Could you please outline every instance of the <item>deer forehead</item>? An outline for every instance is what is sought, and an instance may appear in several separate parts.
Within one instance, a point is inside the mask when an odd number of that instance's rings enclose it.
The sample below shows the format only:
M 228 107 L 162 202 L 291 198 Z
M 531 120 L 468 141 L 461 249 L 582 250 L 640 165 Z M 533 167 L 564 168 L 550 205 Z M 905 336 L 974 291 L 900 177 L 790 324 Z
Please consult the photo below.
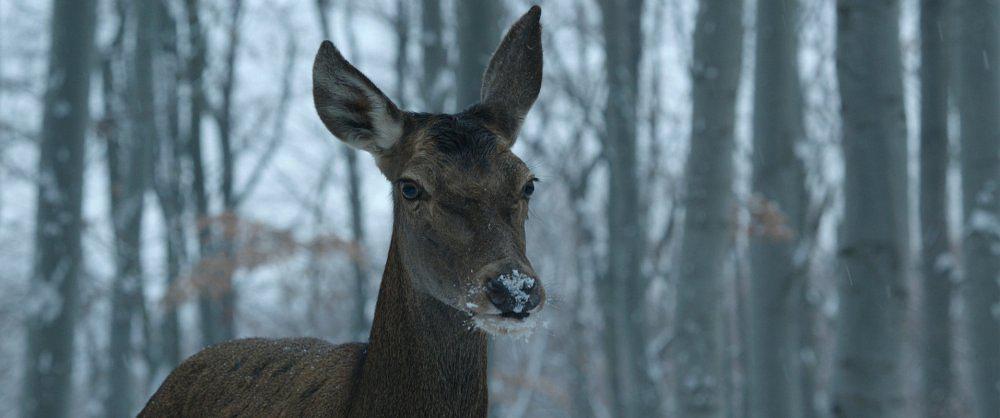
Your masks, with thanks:
M 503 151 L 480 156 L 470 157 L 465 155 L 459 156 L 435 153 L 412 159 L 403 170 L 400 178 L 415 180 L 435 198 L 460 197 L 484 201 L 499 198 L 506 200 L 520 192 L 522 185 L 533 176 L 527 167 L 519 158 L 509 151 Z
M 453 119 L 429 123 L 415 132 L 407 139 L 409 156 L 400 164 L 398 177 L 416 180 L 432 193 L 438 188 L 468 196 L 473 195 L 486 196 L 499 193 L 509 193 L 511 187 L 519 188 L 521 184 L 531 178 L 531 172 L 523 161 L 510 151 L 508 146 L 510 142 L 485 125 Z

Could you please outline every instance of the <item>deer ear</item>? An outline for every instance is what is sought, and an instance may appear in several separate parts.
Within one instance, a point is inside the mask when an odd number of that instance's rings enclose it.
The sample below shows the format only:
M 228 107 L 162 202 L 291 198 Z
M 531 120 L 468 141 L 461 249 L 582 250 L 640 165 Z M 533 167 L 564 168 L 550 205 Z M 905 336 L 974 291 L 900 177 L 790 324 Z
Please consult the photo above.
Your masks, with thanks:
M 313 93 L 315 106 L 320 118 L 331 133 L 349 145 L 377 155 L 390 148 L 400 140 L 403 130 L 403 113 L 365 76 L 345 59 L 330 41 L 323 41 L 314 61 L 313 72 Z
M 499 122 L 499 128 L 513 141 L 516 137 L 523 120 L 538 96 L 541 86 L 543 67 L 540 18 L 541 10 L 536 4 L 511 27 L 495 52 L 484 75 L 481 93 L 481 102 Z

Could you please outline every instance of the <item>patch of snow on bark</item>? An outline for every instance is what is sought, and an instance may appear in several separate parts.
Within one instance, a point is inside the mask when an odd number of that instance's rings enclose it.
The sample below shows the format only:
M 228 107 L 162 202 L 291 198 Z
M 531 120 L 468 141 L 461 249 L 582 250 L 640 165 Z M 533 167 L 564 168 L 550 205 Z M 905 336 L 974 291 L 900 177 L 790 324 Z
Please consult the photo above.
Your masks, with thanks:
M 939 272 L 947 272 L 953 269 L 955 265 L 955 259 L 951 254 L 947 253 L 942 253 L 936 258 L 934 266 L 935 270 Z
M 998 219 L 997 215 L 981 209 L 976 209 L 970 214 L 969 223 L 970 231 L 976 232 L 980 232 L 995 236 L 1000 236 L 1000 219 Z

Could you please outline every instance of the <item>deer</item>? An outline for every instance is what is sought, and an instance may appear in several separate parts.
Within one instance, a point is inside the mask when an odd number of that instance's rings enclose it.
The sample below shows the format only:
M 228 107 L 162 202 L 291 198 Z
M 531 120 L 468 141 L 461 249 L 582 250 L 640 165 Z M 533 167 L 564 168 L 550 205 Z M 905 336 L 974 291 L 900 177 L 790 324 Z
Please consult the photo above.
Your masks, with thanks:
M 185 360 L 169 374 L 138 416 L 142 417 L 187 416 L 486 417 L 488 405 L 487 342 L 490 335 L 525 335 L 535 328 L 545 301 L 545 290 L 526 255 L 525 222 L 537 179 L 512 149 L 525 117 L 540 93 L 542 76 L 541 9 L 535 5 L 512 25 L 493 54 L 483 77 L 480 102 L 456 114 L 437 114 L 402 111 L 328 41 L 323 42 L 315 58 L 312 77 L 314 105 L 321 121 L 334 136 L 350 146 L 370 153 L 392 187 L 393 219 L 391 239 L 368 342 L 335 345 L 316 338 L 269 339 L 259 338 L 239 339 L 208 347 Z

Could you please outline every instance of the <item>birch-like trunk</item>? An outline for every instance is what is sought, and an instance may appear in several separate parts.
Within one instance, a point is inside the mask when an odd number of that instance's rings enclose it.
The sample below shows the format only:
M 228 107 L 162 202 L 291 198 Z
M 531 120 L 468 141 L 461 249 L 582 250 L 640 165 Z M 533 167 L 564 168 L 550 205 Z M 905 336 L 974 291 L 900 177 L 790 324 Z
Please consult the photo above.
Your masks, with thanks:
M 842 263 L 836 359 L 834 368 L 832 410 L 835 417 L 868 418 L 901 416 L 904 402 L 900 368 L 907 289 L 905 282 L 906 243 L 901 242 L 898 202 L 905 197 L 896 180 L 907 175 L 905 168 L 895 162 L 899 143 L 905 141 L 902 81 L 899 38 L 899 1 L 839 0 L 837 22 L 837 69 L 842 105 L 844 176 L 844 204 L 839 253 Z
M 43 104 L 43 119 L 39 146 L 38 183 L 34 260 L 30 285 L 33 306 L 26 318 L 27 339 L 21 413 L 25 417 L 67 417 L 72 381 L 78 281 L 81 270 L 81 209 L 84 167 L 84 146 L 89 124 L 89 105 L 90 79 L 96 21 L 96 2 L 92 0 L 56 0 L 52 6 L 51 36 L 46 93 Z
M 983 418 L 1000 417 L 1000 115 L 1000 46 L 998 42 L 998 5 L 996 0 L 966 0 L 960 2 L 958 100 L 960 110 L 962 195 L 963 211 L 962 257 L 964 270 L 965 302 L 968 318 L 972 379 L 971 385 L 976 416 Z
M 795 290 L 804 287 L 804 270 L 795 259 L 804 229 L 807 198 L 805 190 L 803 164 L 796 153 L 804 136 L 801 92 L 798 68 L 798 0 L 759 0 L 757 4 L 757 22 L 756 61 L 753 116 L 753 194 L 749 245 L 751 276 L 749 365 L 750 415 L 758 418 L 791 416 L 793 406 L 798 342 L 792 339 L 796 323 L 794 314 L 800 306 L 795 300 Z
M 724 294 L 724 267 L 732 242 L 735 222 L 732 195 L 735 111 L 742 56 L 742 1 L 726 2 L 705 0 L 700 2 L 695 26 L 692 71 L 692 125 L 690 149 L 686 165 L 685 211 L 678 263 L 676 334 L 677 397 L 679 415 L 686 417 L 722 417 L 728 415 L 724 380 L 730 375 L 723 369 L 725 348 L 722 321 L 725 307 L 719 304 Z
M 947 44 L 949 30 L 946 0 L 922 0 L 920 6 L 921 61 L 920 68 L 920 169 L 919 210 L 921 237 L 921 260 L 923 304 L 921 311 L 924 338 L 921 351 L 923 386 L 921 395 L 925 417 L 931 418 L 948 418 L 956 414 L 951 405 L 952 358 L 951 304 L 952 290 L 951 281 L 953 262 L 949 239 L 946 180 L 949 160 L 948 131 L 948 69 L 949 55 Z

